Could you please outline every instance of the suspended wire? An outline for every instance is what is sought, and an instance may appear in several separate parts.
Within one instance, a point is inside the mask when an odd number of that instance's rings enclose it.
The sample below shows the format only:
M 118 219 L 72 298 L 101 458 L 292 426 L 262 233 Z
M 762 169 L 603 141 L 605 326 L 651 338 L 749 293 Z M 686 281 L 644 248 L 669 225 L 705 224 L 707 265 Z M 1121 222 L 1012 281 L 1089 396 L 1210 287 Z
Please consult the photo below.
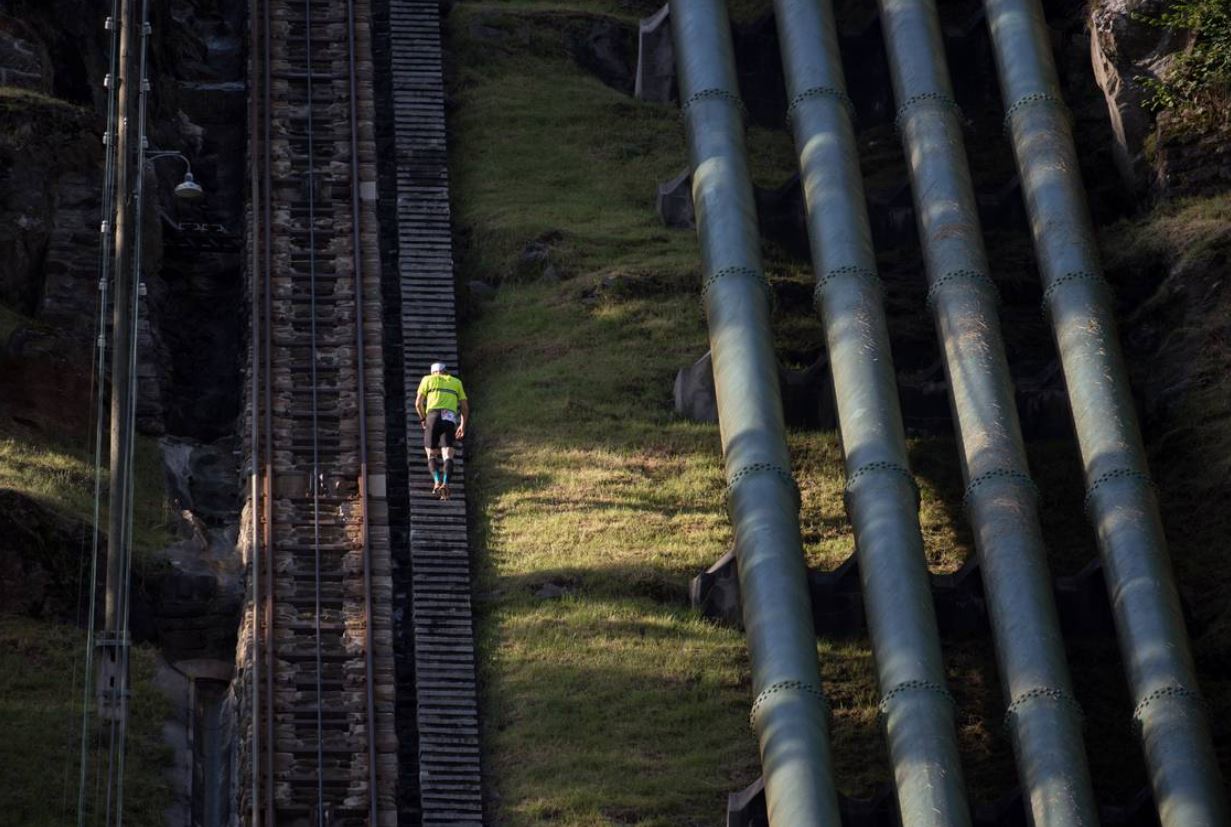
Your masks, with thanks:
M 310 305 L 310 371 L 312 410 L 312 469 L 315 609 L 314 618 L 316 669 L 317 780 L 317 824 L 324 824 L 323 683 L 322 671 L 323 667 L 321 621 L 320 479 L 317 367 L 315 193 L 314 122 L 313 108 L 314 100 L 311 0 L 304 0 L 305 28 L 304 33 L 307 101 L 306 108 L 308 223 L 308 242 Z

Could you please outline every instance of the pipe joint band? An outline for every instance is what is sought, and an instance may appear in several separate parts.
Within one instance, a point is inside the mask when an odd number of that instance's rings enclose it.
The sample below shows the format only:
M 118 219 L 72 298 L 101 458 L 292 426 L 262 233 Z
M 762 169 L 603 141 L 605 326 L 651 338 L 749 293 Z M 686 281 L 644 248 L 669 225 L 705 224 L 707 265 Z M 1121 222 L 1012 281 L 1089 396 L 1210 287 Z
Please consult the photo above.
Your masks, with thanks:
M 938 92 L 925 92 L 908 97 L 898 108 L 895 115 L 894 124 L 897 131 L 902 133 L 906 119 L 914 110 L 924 107 L 933 107 L 947 110 L 953 114 L 960 120 L 963 115 L 961 108 L 953 97 Z
M 1132 721 L 1140 728 L 1144 723 L 1143 719 L 1148 707 L 1157 701 L 1171 698 L 1188 700 L 1200 707 L 1202 711 L 1208 713 L 1208 705 L 1199 691 L 1179 685 L 1171 685 L 1154 690 L 1141 699 L 1135 707 L 1132 716 Z
M 987 484 L 997 481 L 1012 481 L 1022 486 L 1037 500 L 1040 494 L 1039 489 L 1029 475 L 1010 468 L 999 468 L 981 474 L 971 479 L 964 491 L 962 500 L 964 508 L 969 509 L 974 496 L 980 488 Z
M 844 499 L 847 510 L 850 511 L 850 499 L 854 491 L 854 487 L 859 480 L 877 473 L 889 473 L 904 478 L 908 483 L 914 495 L 915 502 L 917 508 L 920 501 L 920 492 L 917 484 L 909 469 L 896 463 L 880 461 L 874 461 L 861 466 L 848 476 L 844 489 Z
M 941 291 L 952 285 L 962 283 L 971 283 L 976 287 L 988 291 L 998 306 L 1001 302 L 1001 295 L 998 287 L 992 278 L 987 274 L 980 271 L 965 269 L 960 269 L 944 273 L 930 285 L 926 295 L 926 304 L 929 309 L 934 311 Z
M 797 484 L 790 471 L 778 465 L 771 463 L 754 463 L 741 468 L 730 475 L 725 491 L 726 497 L 729 501 L 738 485 L 750 477 L 761 474 L 774 474 L 793 491 L 797 507 L 800 503 L 800 492 Z
M 1085 510 L 1089 512 L 1095 495 L 1100 488 L 1109 483 L 1119 480 L 1131 480 L 1151 490 L 1155 490 L 1157 486 L 1150 476 L 1134 469 L 1120 468 L 1105 472 L 1097 477 L 1089 486 L 1083 502 Z
M 774 296 L 772 287 L 762 271 L 750 267 L 740 266 L 732 266 L 719 269 L 705 279 L 701 288 L 701 298 L 703 303 L 711 288 L 719 281 L 728 277 L 743 277 L 757 282 L 764 292 L 772 308 L 774 301 Z
M 825 288 L 838 279 L 845 277 L 855 277 L 867 282 L 878 290 L 882 287 L 881 280 L 874 269 L 857 265 L 847 265 L 827 271 L 817 281 L 813 294 L 814 304 L 818 306 L 822 303 L 822 294 Z
M 878 704 L 878 714 L 882 719 L 887 717 L 891 703 L 900 696 L 912 692 L 927 692 L 941 696 L 952 708 L 956 709 L 956 701 L 952 694 L 942 685 L 931 681 L 921 680 L 909 680 L 901 683 L 883 695 Z
M 690 108 L 695 104 L 706 101 L 723 100 L 735 106 L 739 111 L 742 117 L 746 118 L 747 110 L 741 98 L 737 95 L 725 89 L 717 88 L 711 88 L 696 92 L 687 98 L 680 106 L 681 117 L 685 116 Z
M 1063 689 L 1048 687 L 1035 687 L 1021 693 L 1015 697 L 1006 709 L 1003 723 L 1006 730 L 1011 730 L 1016 718 L 1024 707 L 1037 699 L 1047 699 L 1074 712 L 1080 722 L 1084 725 L 1085 719 L 1084 712 L 1080 704 L 1072 693 Z
M 799 106 L 808 100 L 823 98 L 832 98 L 842 105 L 853 122 L 856 112 L 854 103 L 845 91 L 838 88 L 823 86 L 808 88 L 794 96 L 788 106 L 786 115 L 788 124 L 793 123 L 795 113 Z
M 813 698 L 821 707 L 827 720 L 831 710 L 829 702 L 822 689 L 814 684 L 797 680 L 787 680 L 774 683 L 764 689 L 756 698 L 751 708 L 749 716 L 749 724 L 755 730 L 759 716 L 767 702 L 772 696 L 786 692 L 793 692 Z
M 1065 274 L 1054 280 L 1043 292 L 1042 309 L 1045 316 L 1050 310 L 1051 300 L 1055 297 L 1060 289 L 1075 283 L 1087 283 L 1106 290 L 1110 291 L 1110 286 L 1100 274 L 1089 271 L 1074 271 Z
M 1028 94 L 1020 98 L 1007 108 L 1003 122 L 1003 127 L 1006 134 L 1011 133 L 1013 118 L 1027 108 L 1042 105 L 1052 105 L 1066 117 L 1072 119 L 1066 104 L 1060 97 L 1047 93 L 1036 93 Z

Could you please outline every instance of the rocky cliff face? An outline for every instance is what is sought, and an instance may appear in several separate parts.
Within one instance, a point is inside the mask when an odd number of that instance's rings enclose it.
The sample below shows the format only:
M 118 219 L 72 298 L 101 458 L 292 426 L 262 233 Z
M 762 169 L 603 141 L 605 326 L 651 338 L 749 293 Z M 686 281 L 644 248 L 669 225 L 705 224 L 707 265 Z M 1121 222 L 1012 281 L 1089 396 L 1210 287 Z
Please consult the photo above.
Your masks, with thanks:
M 1184 45 L 1182 38 L 1165 29 L 1142 22 L 1141 16 L 1155 16 L 1165 4 L 1163 0 L 1102 0 L 1091 7 L 1089 19 L 1091 64 L 1098 84 L 1104 93 L 1115 140 L 1115 159 L 1121 174 L 1134 190 L 1141 192 L 1147 188 L 1150 178 L 1149 162 L 1145 155 L 1145 145 L 1155 126 L 1153 115 L 1145 107 L 1147 90 L 1143 82 L 1146 78 L 1159 79 L 1173 61 L 1175 52 Z
M 159 642 L 170 658 L 230 658 L 243 589 L 234 552 L 239 497 L 232 437 L 239 410 L 239 356 L 243 341 L 240 306 L 246 129 L 244 0 L 152 0 L 150 78 L 153 89 L 148 130 L 150 148 L 184 152 L 208 197 L 188 207 L 171 196 L 186 170 L 179 160 L 160 161 L 145 168 L 144 279 L 148 292 L 141 305 L 138 428 L 146 434 L 163 435 L 164 464 L 176 540 L 151 570 L 133 614 L 136 634 Z M 0 143 L 0 304 L 16 313 L 16 324 L 0 330 L 0 414 L 48 436 L 84 436 L 90 429 L 92 352 L 97 333 L 102 167 L 109 37 L 102 24 L 111 7 L 109 0 L 0 0 Z M 71 525 L 49 519 L 24 523 L 49 526 L 44 543 L 28 539 L 19 554 L 8 554 L 0 580 L 17 593 L 30 593 L 31 611 L 72 614 L 47 584 L 57 579 L 42 558 Z M 13 514 L 33 514 L 30 502 Z
M 142 310 L 140 429 L 148 433 L 166 433 L 212 440 L 229 433 L 239 408 L 235 374 L 240 342 L 237 313 L 243 209 L 244 71 L 242 43 L 243 4 L 236 0 L 160 0 L 153 4 L 152 21 L 159 34 L 151 57 L 152 112 L 148 130 L 151 148 L 183 151 L 209 195 L 201 206 L 178 205 L 170 193 L 185 171 L 179 161 L 163 161 L 146 169 L 148 194 L 145 255 L 148 296 Z M 37 322 L 8 343 L 8 357 L 17 362 L 54 353 L 63 368 L 88 375 L 97 303 L 101 170 L 106 40 L 101 24 L 110 5 L 96 0 L 55 0 L 49 4 L 23 1 L 0 5 L 0 71 L 26 88 L 53 96 L 57 102 L 28 95 L 6 98 L 10 116 L 0 134 L 0 254 L 0 301 Z

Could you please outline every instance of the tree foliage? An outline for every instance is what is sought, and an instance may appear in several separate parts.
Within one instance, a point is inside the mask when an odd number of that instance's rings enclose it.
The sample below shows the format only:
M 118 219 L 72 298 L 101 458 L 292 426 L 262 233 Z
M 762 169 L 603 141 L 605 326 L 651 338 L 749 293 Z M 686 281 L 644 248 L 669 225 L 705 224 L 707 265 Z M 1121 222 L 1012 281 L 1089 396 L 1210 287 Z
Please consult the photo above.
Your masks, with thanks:
M 1184 120 L 1211 125 L 1231 122 L 1231 4 L 1224 0 L 1176 0 L 1156 15 L 1135 15 L 1136 19 L 1190 37 L 1188 48 L 1178 54 L 1174 64 L 1162 77 L 1141 79 L 1148 91 L 1146 107 L 1155 112 L 1168 110 L 1180 115 Z

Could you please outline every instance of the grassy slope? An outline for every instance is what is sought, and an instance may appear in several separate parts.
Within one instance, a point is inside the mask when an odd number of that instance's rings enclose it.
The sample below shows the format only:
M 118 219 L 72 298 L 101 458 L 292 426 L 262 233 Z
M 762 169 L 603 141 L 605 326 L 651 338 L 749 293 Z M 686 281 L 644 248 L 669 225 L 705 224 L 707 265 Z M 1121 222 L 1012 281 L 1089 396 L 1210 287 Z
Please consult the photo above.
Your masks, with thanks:
M 473 473 L 481 530 L 480 634 L 489 763 L 500 824 L 711 824 L 720 816 L 724 794 L 752 780 L 759 771 L 745 716 L 751 699 L 742 636 L 699 620 L 686 605 L 686 581 L 722 553 L 730 542 L 716 428 L 679 422 L 670 412 L 673 372 L 704 352 L 706 338 L 695 286 L 699 280 L 696 241 L 691 233 L 664 231 L 653 212 L 653 186 L 686 164 L 676 110 L 633 102 L 577 69 L 564 54 L 560 29 L 568 23 L 542 8 L 579 10 L 581 3 L 462 3 L 449 18 L 455 106 L 453 118 L 455 210 L 463 240 L 462 277 L 505 282 L 495 300 L 481 307 L 464 332 L 465 371 L 476 402 Z M 820 644 L 823 672 L 834 706 L 840 786 L 859 794 L 886 776 L 867 646 Z M 842 473 L 835 434 L 797 432 L 789 437 L 804 497 L 803 520 L 808 557 L 817 565 L 834 566 L 853 550 L 841 503 Z M 933 565 L 952 571 L 966 554 L 953 504 L 959 485 L 951 443 L 939 441 L 914 446 L 925 486 L 923 518 Z M 980 647 L 955 647 L 951 662 L 967 709 L 993 711 L 996 691 Z M 962 726 L 973 781 L 1004 776 L 1005 751 L 977 711 Z M 554 254 L 565 280 L 545 284 L 515 277 L 517 256 L 526 242 L 552 232 L 561 236 Z M 759 179 L 777 185 L 791 163 L 784 136 L 753 131 L 750 142 Z M 770 257 L 771 277 L 797 278 L 797 268 Z M 478 18 L 509 35 L 482 39 L 474 35 Z M 777 318 L 778 326 L 808 326 L 799 314 Z M 537 596 L 548 583 L 566 592 L 559 599 Z M 604 276 L 623 276 L 619 287 L 603 288 Z
M 71 518 L 89 523 L 93 518 L 94 477 L 92 448 L 80 440 L 44 433 L 0 416 L 0 487 L 20 492 Z M 169 539 L 167 504 L 163 488 L 161 452 L 155 439 L 138 436 L 136 448 L 137 489 L 134 501 L 134 545 L 140 562 L 148 554 L 165 546 Z M 102 512 L 105 520 L 107 481 L 104 471 Z M 108 462 L 105 449 L 102 462 Z
M 72 626 L 0 616 L 0 733 L 0 765 L 3 769 L 3 781 L 0 785 L 0 824 L 27 827 L 57 827 L 75 822 L 80 740 L 80 676 L 84 635 Z M 162 825 L 167 792 L 161 775 L 170 758 L 161 740 L 161 723 L 167 713 L 167 702 L 151 684 L 154 668 L 154 652 L 142 647 L 133 650 L 132 665 L 134 684 L 133 709 L 142 711 L 132 717 L 125 787 L 125 823 L 138 827 Z M 95 745 L 90 765 L 104 767 L 102 793 L 105 789 L 106 755 Z M 99 792 L 91 776 L 90 796 L 97 806 Z

